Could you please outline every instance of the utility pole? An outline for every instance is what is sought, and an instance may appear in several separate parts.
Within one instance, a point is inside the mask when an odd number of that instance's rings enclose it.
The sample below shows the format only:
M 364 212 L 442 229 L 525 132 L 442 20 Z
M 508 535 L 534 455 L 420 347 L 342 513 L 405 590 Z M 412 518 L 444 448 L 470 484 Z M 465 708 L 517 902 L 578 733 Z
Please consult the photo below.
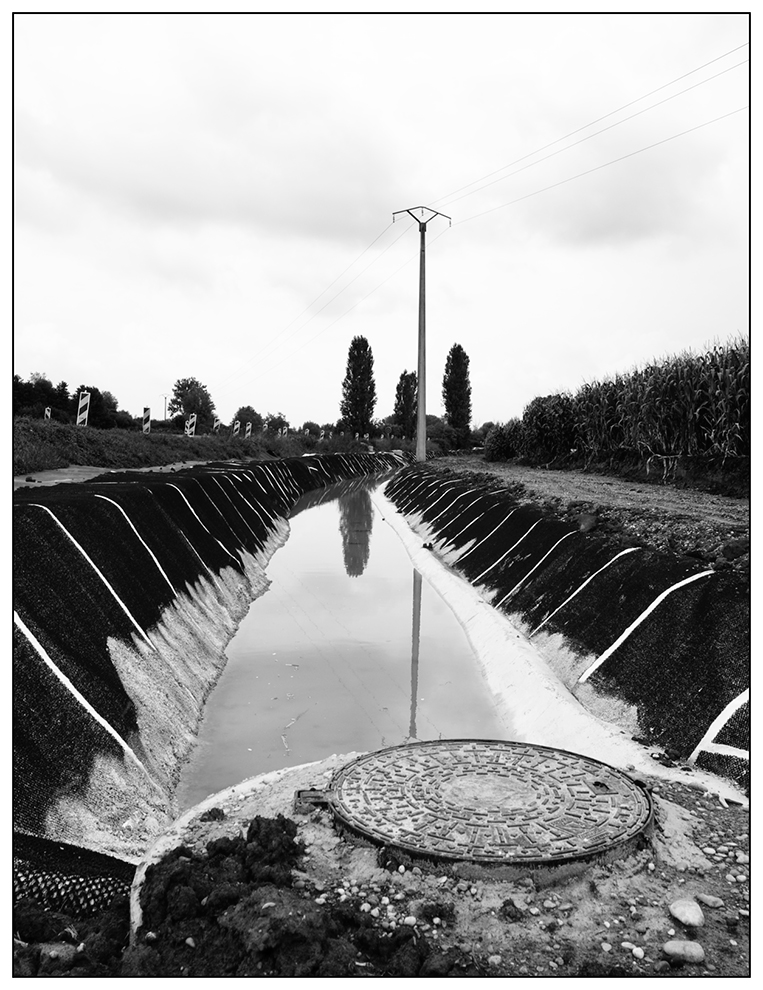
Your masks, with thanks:
M 451 218 L 428 207 L 419 207 L 393 212 L 393 223 L 398 216 L 406 212 L 418 223 L 420 234 L 419 310 L 418 333 L 417 409 L 417 424 L 416 461 L 426 461 L 426 368 L 425 325 L 425 236 L 427 223 L 436 216 L 442 216 L 450 222 Z

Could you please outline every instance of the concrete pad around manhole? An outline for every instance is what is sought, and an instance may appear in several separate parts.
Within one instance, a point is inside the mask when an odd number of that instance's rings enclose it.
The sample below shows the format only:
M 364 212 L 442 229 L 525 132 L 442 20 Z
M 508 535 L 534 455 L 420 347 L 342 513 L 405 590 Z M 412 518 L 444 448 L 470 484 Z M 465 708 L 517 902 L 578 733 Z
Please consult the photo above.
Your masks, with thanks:
M 489 866 L 551 865 L 630 851 L 652 824 L 653 808 L 648 792 L 623 773 L 593 759 L 549 747 L 506 741 L 476 740 L 443 740 L 402 745 L 360 756 L 335 772 L 325 796 L 338 824 L 371 841 L 428 859 L 472 862 Z

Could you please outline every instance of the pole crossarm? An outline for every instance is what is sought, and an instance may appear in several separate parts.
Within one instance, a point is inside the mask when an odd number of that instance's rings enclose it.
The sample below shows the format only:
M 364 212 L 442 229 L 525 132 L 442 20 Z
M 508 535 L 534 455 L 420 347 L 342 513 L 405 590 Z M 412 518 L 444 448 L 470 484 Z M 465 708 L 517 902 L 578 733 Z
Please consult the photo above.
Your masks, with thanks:
M 421 206 L 414 207 L 393 212 L 393 223 L 397 216 L 406 213 L 410 215 L 421 227 L 422 223 L 425 229 L 426 224 L 436 216 L 441 216 L 446 219 L 451 223 L 451 217 L 441 213 L 429 207 Z M 428 211 L 430 215 L 423 219 L 424 211 Z M 418 210 L 421 216 L 415 215 Z

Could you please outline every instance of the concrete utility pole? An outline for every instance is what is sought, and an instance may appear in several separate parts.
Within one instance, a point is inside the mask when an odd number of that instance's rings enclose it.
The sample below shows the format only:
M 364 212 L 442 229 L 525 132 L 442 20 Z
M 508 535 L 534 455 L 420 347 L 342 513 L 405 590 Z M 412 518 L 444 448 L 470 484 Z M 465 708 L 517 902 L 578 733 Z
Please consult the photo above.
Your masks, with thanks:
M 428 207 L 419 207 L 393 212 L 393 223 L 397 216 L 407 212 L 418 224 L 420 233 L 419 313 L 418 330 L 417 410 L 417 426 L 416 461 L 426 461 L 426 375 L 425 360 L 426 356 L 425 341 L 425 236 L 427 223 L 436 216 L 442 216 L 450 222 L 451 218 Z

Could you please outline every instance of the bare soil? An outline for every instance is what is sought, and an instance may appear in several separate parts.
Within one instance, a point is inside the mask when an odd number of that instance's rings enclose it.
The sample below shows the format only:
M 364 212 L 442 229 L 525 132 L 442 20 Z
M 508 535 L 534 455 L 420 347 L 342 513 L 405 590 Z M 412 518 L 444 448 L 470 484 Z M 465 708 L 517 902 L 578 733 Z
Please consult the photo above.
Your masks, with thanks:
M 569 470 L 555 470 L 523 466 L 512 462 L 487 462 L 479 455 L 440 457 L 432 465 L 451 471 L 478 476 L 487 481 L 500 483 L 521 501 L 536 504 L 558 518 L 578 521 L 582 527 L 599 529 L 625 542 L 691 556 L 711 563 L 719 569 L 732 568 L 749 574 L 750 558 L 750 500 L 709 493 L 704 491 Z
M 655 802 L 655 828 L 645 847 L 623 859 L 562 870 L 519 874 L 513 879 L 494 880 L 485 871 L 416 862 L 336 832 L 325 809 L 293 809 L 291 817 L 244 818 L 232 807 L 209 809 L 182 830 L 176 848 L 148 870 L 141 891 L 144 923 L 128 948 L 126 904 L 87 922 L 56 916 L 43 938 L 40 920 L 28 907 L 15 915 L 14 975 L 23 976 L 472 976 L 749 976 L 749 818 L 747 809 L 723 802 L 702 788 L 644 778 Z M 688 928 L 670 914 L 671 903 L 700 895 L 718 898 L 715 908 L 702 903 L 704 924 Z M 664 944 L 676 940 L 698 942 L 705 953 L 702 963 L 679 964 L 666 958 Z M 284 779 L 280 804 L 293 784 Z

